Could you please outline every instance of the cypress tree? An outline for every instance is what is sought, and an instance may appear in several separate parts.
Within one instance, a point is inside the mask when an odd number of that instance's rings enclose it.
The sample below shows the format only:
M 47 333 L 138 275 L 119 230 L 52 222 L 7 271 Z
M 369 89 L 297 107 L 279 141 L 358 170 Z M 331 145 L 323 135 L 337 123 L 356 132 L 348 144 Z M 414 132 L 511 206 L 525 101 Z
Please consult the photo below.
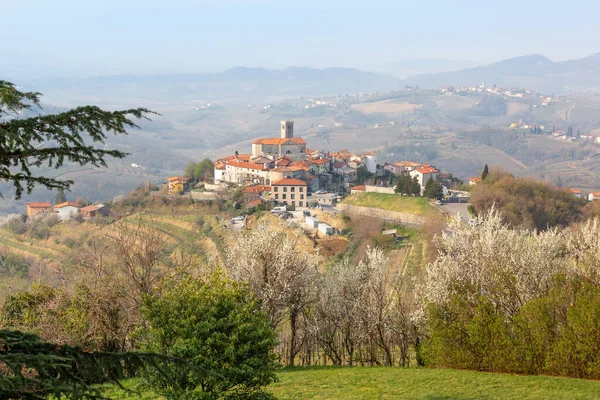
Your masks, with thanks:
M 483 179 L 484 181 L 489 174 L 489 169 L 487 164 L 485 164 L 481 177 L 482 181 Z

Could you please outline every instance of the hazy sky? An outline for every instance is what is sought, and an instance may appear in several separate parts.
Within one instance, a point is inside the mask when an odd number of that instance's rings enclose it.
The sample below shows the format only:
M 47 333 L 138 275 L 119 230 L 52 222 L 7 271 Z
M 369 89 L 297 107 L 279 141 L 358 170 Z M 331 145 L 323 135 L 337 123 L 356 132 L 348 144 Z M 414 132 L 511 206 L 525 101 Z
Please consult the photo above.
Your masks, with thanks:
M 446 0 L 379 1 L 247 0 L 190 1 L 86 0 L 0 0 L 0 14 L 2 18 L 2 36 L 0 40 L 0 72 L 40 75 L 86 75 L 122 73 L 191 72 L 215 71 L 241 65 L 274 68 L 296 65 L 320 67 L 343 66 L 371 69 L 398 61 L 428 58 L 475 61 L 485 63 L 520 55 L 539 53 L 556 60 L 580 58 L 600 51 L 599 1 L 480 0 L 476 1 Z

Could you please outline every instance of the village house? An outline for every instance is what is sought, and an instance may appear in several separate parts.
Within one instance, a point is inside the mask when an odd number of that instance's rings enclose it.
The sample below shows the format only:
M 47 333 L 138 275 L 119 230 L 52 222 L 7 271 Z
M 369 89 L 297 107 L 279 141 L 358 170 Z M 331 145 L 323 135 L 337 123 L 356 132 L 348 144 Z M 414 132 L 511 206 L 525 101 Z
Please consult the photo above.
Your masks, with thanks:
M 600 200 L 600 192 L 593 192 L 588 195 L 588 199 L 589 201 L 593 201 Z
M 580 189 L 569 188 L 569 190 L 575 197 L 580 198 L 582 197 L 582 194 Z
M 305 207 L 307 204 L 306 196 L 307 192 L 307 184 L 305 181 L 293 178 L 285 178 L 272 183 L 272 192 L 273 198 L 276 202 L 297 207 Z
M 355 186 L 350 188 L 350 193 L 353 194 L 363 193 L 366 192 L 366 186 L 362 185 L 358 185 L 360 186 Z
M 52 206 L 50 202 L 27 202 L 26 205 L 26 212 L 28 217 L 30 218 L 34 216 L 35 215 L 42 213 L 50 213 L 54 210 L 52 210 Z
M 188 185 L 188 182 L 192 179 L 189 177 L 178 176 L 175 176 L 167 178 L 169 192 L 174 193 L 180 193 L 184 191 L 187 187 Z
M 470 178 L 469 179 L 469 186 L 473 186 L 480 182 L 482 180 L 480 176 L 475 176 Z
M 423 192 L 425 187 L 426 182 L 430 179 L 436 180 L 439 170 L 427 164 L 423 164 L 423 166 L 414 170 L 410 171 L 409 174 L 412 178 L 416 177 L 418 182 L 421 187 L 421 192 Z
M 80 211 L 84 218 L 93 218 L 98 216 L 107 217 L 110 213 L 110 206 L 102 204 L 98 204 L 96 205 L 91 205 L 81 208 Z
M 263 197 L 271 192 L 271 187 L 263 185 L 254 185 L 246 187 L 243 190 L 244 203 L 248 203 L 258 199 L 262 199 Z
M 65 221 L 70 219 L 74 216 L 79 213 L 80 205 L 76 203 L 72 202 L 64 202 L 54 206 L 54 213 L 59 217 L 61 221 Z

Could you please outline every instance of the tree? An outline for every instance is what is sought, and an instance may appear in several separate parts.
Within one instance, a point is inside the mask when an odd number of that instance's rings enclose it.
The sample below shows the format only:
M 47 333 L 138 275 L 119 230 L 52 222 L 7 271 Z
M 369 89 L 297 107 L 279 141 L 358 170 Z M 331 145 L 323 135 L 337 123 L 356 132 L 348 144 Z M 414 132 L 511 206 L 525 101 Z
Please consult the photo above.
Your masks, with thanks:
M 481 177 L 482 180 L 485 180 L 489 174 L 489 169 L 487 164 L 485 164 Z
M 55 204 L 60 204 L 66 202 L 67 200 L 66 196 L 64 192 L 64 189 L 60 188 L 59 188 L 56 195 Z
M 263 223 L 245 235 L 240 235 L 228 255 L 226 264 L 234 279 L 248 282 L 255 294 L 261 307 L 269 316 L 273 327 L 278 327 L 285 319 L 290 324 L 290 339 L 288 359 L 289 365 L 294 365 L 294 359 L 302 343 L 299 330 L 299 325 L 304 315 L 307 306 L 313 302 L 315 297 L 314 285 L 316 278 L 318 262 L 318 256 L 307 249 L 302 249 L 300 240 L 304 237 L 304 232 L 300 229 L 290 233 L 289 230 L 269 226 Z
M 193 175 L 196 180 L 202 180 L 206 178 L 214 178 L 214 166 L 212 162 L 209 158 L 206 158 L 196 164 Z
M 41 340 L 37 335 L 8 330 L 0 330 L 0 398 L 5 399 L 43 399 L 48 397 L 66 399 L 103 399 L 101 388 L 91 385 L 107 382 L 112 382 L 119 386 L 119 379 L 133 376 L 145 368 L 153 367 L 166 380 L 173 382 L 168 375 L 162 374 L 162 370 L 158 368 L 158 361 L 167 361 L 182 366 L 181 360 L 148 353 L 131 353 L 90 352 L 78 347 L 54 344 Z M 198 368 L 197 374 L 207 376 L 206 371 Z
M 442 197 L 443 195 L 443 190 L 441 182 L 437 180 L 434 181 L 432 176 L 431 175 L 426 184 L 423 192 L 423 196 L 428 198 L 435 199 L 433 198 L 438 199 Z
M 117 111 L 105 111 L 95 106 L 83 106 L 58 114 L 39 116 L 22 119 L 9 119 L 18 112 L 32 110 L 32 106 L 40 107 L 40 92 L 21 92 L 11 83 L 0 79 L 0 116 L 7 116 L 0 124 L 0 162 L 0 180 L 12 182 L 16 190 L 16 197 L 20 198 L 25 190 L 30 193 L 37 184 L 48 189 L 68 189 L 73 182 L 69 180 L 61 180 L 44 176 L 34 175 L 34 169 L 41 166 L 60 168 L 66 161 L 82 165 L 106 166 L 106 157 L 123 158 L 128 154 L 118 150 L 110 150 L 85 143 L 88 137 L 94 143 L 104 146 L 107 132 L 118 134 L 127 134 L 127 128 L 138 127 L 129 117 L 144 118 L 149 114 L 156 114 L 146 108 L 140 108 Z
M 194 176 L 194 172 L 196 168 L 196 163 L 194 162 L 189 162 L 185 168 L 184 172 L 184 176 L 188 177 L 192 177 Z
M 373 175 L 371 172 L 369 172 L 365 166 L 362 165 L 357 168 L 357 174 L 356 183 L 359 184 L 363 184 L 367 182 Z
M 180 367 L 172 372 L 176 387 L 161 374 L 151 372 L 145 376 L 152 387 L 168 399 L 180 399 L 251 398 L 263 394 L 260 389 L 276 380 L 275 371 L 276 364 L 273 349 L 277 343 L 275 333 L 271 327 L 267 315 L 259 309 L 258 303 L 246 285 L 230 280 L 217 272 L 203 280 L 198 278 L 186 278 L 174 285 L 166 283 L 160 292 L 146 298 L 143 314 L 149 326 L 141 332 L 147 341 L 146 349 L 186 360 L 192 366 L 214 372 L 211 376 L 192 374 L 190 369 Z M 170 371 L 169 362 L 161 367 Z

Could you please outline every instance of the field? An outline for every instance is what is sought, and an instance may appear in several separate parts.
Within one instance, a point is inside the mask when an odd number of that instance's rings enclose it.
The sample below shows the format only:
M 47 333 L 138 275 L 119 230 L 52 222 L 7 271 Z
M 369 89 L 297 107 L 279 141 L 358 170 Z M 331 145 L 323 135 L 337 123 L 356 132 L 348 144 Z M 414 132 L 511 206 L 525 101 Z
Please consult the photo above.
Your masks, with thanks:
M 392 100 L 386 100 L 384 101 L 372 102 L 357 104 L 351 106 L 352 109 L 360 112 L 366 114 L 379 114 L 377 113 L 390 114 L 408 112 L 419 108 L 423 106 L 420 104 L 414 104 L 407 102 L 395 102 Z
M 427 399 L 431 400 L 512 399 L 596 399 L 600 397 L 600 382 L 563 378 L 535 376 L 521 376 L 467 371 L 412 368 L 360 367 L 327 367 L 325 368 L 299 368 L 282 370 L 277 374 L 281 382 L 271 385 L 268 391 L 278 399 L 343 399 L 347 400 L 360 399 Z M 141 397 L 111 386 L 106 395 L 112 399 L 142 400 L 162 399 L 148 391 L 142 391 Z M 130 389 L 135 388 L 137 380 L 125 381 L 125 386 Z
M 386 210 L 402 212 L 424 216 L 429 216 L 436 213 L 436 209 L 430 204 L 428 199 L 424 198 L 415 198 L 402 196 L 394 194 L 372 193 L 362 193 L 348 196 L 344 201 L 345 204 L 367 207 L 378 208 Z

